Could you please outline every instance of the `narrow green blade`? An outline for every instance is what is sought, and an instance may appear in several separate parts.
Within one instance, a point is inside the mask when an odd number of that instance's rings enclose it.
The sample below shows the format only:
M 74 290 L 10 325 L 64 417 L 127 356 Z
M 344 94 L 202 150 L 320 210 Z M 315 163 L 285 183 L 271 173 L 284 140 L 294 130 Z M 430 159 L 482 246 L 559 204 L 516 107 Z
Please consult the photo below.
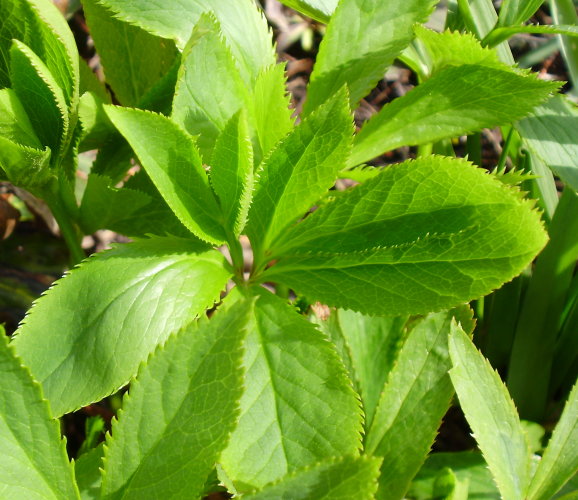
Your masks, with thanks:
M 353 498 L 357 500 L 372 500 L 377 486 L 376 479 L 379 474 L 380 458 L 360 456 L 358 457 L 348 457 L 322 462 L 310 468 L 298 471 L 293 474 L 283 478 L 276 483 L 267 486 L 258 492 L 242 496 L 247 500 L 312 500 L 349 500 Z
M 234 235 L 239 236 L 245 225 L 252 198 L 253 184 L 254 180 L 253 171 L 253 151 L 246 118 L 244 113 L 240 112 L 233 117 L 217 140 L 211 163 L 210 176 L 210 183 L 217 196 L 225 219 L 226 229 Z
M 189 323 L 217 300 L 230 275 L 223 256 L 219 253 L 193 241 L 159 237 L 120 246 L 90 258 L 68 274 L 35 303 L 17 332 L 14 342 L 17 351 L 42 385 L 56 415 L 61 415 L 103 398 L 126 384 L 149 354 L 173 332 Z
M 527 21 L 538 9 L 545 0 L 504 0 L 501 5 L 498 22 L 498 26 L 508 26 L 519 25 Z
M 127 140 L 135 152 L 144 168 L 167 203 L 182 223 L 196 236 L 206 241 L 216 244 L 222 243 L 225 239 L 224 231 L 220 222 L 220 209 L 209 185 L 209 181 L 193 139 L 174 122 L 165 116 L 136 109 L 104 106 L 110 119 Z
M 0 427 L 0 468 L 1 472 L 0 497 L 7 499 L 48 500 L 70 500 L 79 498 L 72 467 L 68 459 L 65 446 L 60 434 L 59 422 L 51 417 L 48 403 L 43 398 L 39 384 L 32 379 L 29 372 L 15 355 L 2 328 L 0 327 Z
M 456 310 L 428 315 L 413 328 L 402 348 L 400 354 L 383 390 L 373 421 L 365 439 L 365 452 L 384 457 L 377 496 L 379 500 L 401 499 L 409 487 L 411 480 L 420 469 L 432 445 L 443 416 L 447 411 L 453 393 L 453 389 L 447 372 L 451 365 L 448 351 L 447 336 L 453 323 L 460 322 L 469 332 L 473 331 L 472 313 L 466 305 Z
M 527 498 L 531 500 L 548 500 L 568 481 L 575 475 L 578 467 L 578 382 L 571 391 L 562 414 L 558 422 L 534 476 L 531 482 Z
M 251 308 L 251 303 L 239 302 L 228 310 L 220 311 L 197 327 L 189 327 L 170 338 L 164 346 L 159 348 L 142 368 L 131 387 L 118 421 L 113 424 L 112 435 L 107 437 L 102 488 L 102 499 L 124 499 L 161 498 L 182 499 L 199 498 L 221 450 L 225 447 L 238 415 L 238 402 L 243 390 L 242 344 Z
M 398 0 L 387 2 L 380 0 L 342 0 L 338 4 L 332 17 L 321 45 L 309 86 L 304 111 L 309 113 L 337 92 L 345 83 L 350 91 L 350 101 L 353 106 L 366 96 L 373 87 L 383 76 L 386 69 L 414 37 L 413 24 L 426 21 L 436 2 L 432 0 Z
M 285 65 L 277 64 L 266 69 L 258 75 L 250 102 L 252 113 L 251 113 L 259 145 L 259 155 L 255 155 L 255 163 L 267 156 L 277 143 L 287 135 L 293 128 L 292 111 L 289 107 L 290 102 L 285 85 Z
M 504 384 L 488 362 L 478 351 L 462 329 L 454 325 L 449 338 L 449 346 L 453 367 L 450 371 L 451 380 L 457 393 L 463 410 L 504 500 L 521 500 L 525 498 L 530 478 L 530 455 L 529 446 L 515 407 Z
M 547 239 L 538 213 L 532 209 L 532 202 L 523 199 L 517 188 L 511 188 L 462 160 L 432 156 L 389 167 L 373 178 L 326 203 L 299 223 L 286 230 L 271 250 L 273 265 L 261 275 L 260 280 L 283 283 L 309 298 L 333 306 L 352 309 L 363 313 L 389 315 L 420 314 L 455 306 L 488 293 L 521 272 L 544 245 Z
M 254 317 L 246 341 L 244 363 L 246 369 L 245 392 L 241 400 L 241 417 L 221 460 L 224 470 L 234 484 L 237 491 L 245 492 L 278 480 L 288 473 L 330 457 L 357 453 L 360 446 L 362 421 L 360 405 L 342 364 L 326 337 L 309 322 L 281 300 L 268 292 L 256 292 L 258 296 L 254 311 Z

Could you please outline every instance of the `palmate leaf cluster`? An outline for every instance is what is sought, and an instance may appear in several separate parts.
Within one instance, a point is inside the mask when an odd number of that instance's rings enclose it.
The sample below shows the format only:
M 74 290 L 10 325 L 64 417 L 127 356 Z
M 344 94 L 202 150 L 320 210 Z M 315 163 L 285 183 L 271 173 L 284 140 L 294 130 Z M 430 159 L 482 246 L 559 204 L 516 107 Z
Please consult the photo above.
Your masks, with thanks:
M 0 444 L 7 452 L 0 457 L 0 496 L 14 498 L 199 498 L 211 490 L 215 474 L 231 493 L 247 498 L 402 499 L 424 462 L 456 388 L 503 498 L 540 498 L 564 485 L 578 459 L 564 440 L 575 439 L 575 390 L 534 480 L 513 404 L 468 338 L 475 325 L 466 302 L 484 295 L 521 273 L 548 240 L 537 209 L 519 190 L 461 159 L 431 155 L 373 172 L 364 183 L 342 192 L 331 190 L 337 178 L 361 163 L 398 146 L 424 144 L 521 119 L 550 97 L 558 86 L 503 63 L 470 35 L 431 32 L 414 24 L 425 22 L 436 2 L 287 2 L 329 25 L 319 53 L 302 119 L 297 126 L 288 106 L 283 66 L 276 63 L 268 24 L 252 1 L 180 0 L 176 2 L 89 0 L 82 4 L 118 107 L 78 59 L 71 35 L 48 0 L 0 0 L 0 9 L 6 21 L 0 39 L 0 131 L 2 176 L 47 198 L 77 227 L 88 232 L 106 226 L 133 236 L 135 241 L 92 256 L 73 269 L 34 304 L 10 344 L 0 343 Z M 416 35 L 427 53 L 422 85 L 383 108 L 355 135 L 351 111 Z M 54 418 L 104 398 L 131 382 L 129 392 L 105 442 L 70 464 Z M 310 320 L 268 289 L 274 286 L 335 308 L 328 320 Z M 80 199 L 71 194 L 77 151 L 100 149 Z M 487 430 L 485 404 L 493 401 L 504 414 L 500 421 L 516 446 L 508 447 Z M 252 271 L 247 277 L 240 236 L 247 236 L 253 251 Z M 143 169 L 117 188 L 134 158 Z M 451 473 L 446 482 L 457 493 L 468 486 Z M 471 385 L 487 377 L 487 394 L 483 399 Z M 566 464 L 552 477 L 548 472 L 562 455 Z M 502 466 L 507 455 L 515 480 Z M 473 374 L 463 370 L 464 363 L 476 366 Z M 217 248 L 227 245 L 230 261 Z

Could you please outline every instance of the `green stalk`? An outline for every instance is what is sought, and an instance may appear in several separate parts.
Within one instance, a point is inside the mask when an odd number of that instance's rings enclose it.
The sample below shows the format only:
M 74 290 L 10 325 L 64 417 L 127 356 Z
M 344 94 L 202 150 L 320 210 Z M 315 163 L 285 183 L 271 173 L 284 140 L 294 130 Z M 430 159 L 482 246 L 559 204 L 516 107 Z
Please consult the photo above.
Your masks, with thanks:
M 511 127 L 509 132 L 504 143 L 497 167 L 497 171 L 500 171 L 504 169 L 512 142 L 514 131 L 514 127 Z
M 578 256 L 578 196 L 570 189 L 566 189 L 559 203 L 549 228 L 550 241 L 536 262 L 534 272 L 524 299 L 511 354 L 507 384 L 520 413 L 521 418 L 536 421 L 543 419 L 547 402 L 556 342 L 559 330 L 559 317 L 563 311 Z
M 79 263 L 86 258 L 84 251 L 81 246 L 81 239 L 80 232 L 75 224 L 71 219 L 67 212 L 63 201 L 58 194 L 47 198 L 45 198 L 59 226 L 62 236 L 66 243 L 69 250 L 71 267 Z
M 467 142 L 466 147 L 468 158 L 468 160 L 481 167 L 482 161 L 482 154 L 481 137 L 481 133 L 478 132 L 467 136 Z
M 576 94 L 578 87 L 578 41 L 576 38 L 567 36 L 560 36 L 561 48 L 561 52 L 567 66 L 569 75 L 573 86 L 572 93 Z M 578 15 L 573 0 L 551 0 L 550 4 L 553 18 L 555 24 L 559 24 L 578 25 Z
M 241 281 L 239 283 L 244 281 L 244 263 L 243 250 L 240 241 L 232 234 L 228 234 L 227 237 L 229 250 L 231 257 L 232 262 L 236 277 Z

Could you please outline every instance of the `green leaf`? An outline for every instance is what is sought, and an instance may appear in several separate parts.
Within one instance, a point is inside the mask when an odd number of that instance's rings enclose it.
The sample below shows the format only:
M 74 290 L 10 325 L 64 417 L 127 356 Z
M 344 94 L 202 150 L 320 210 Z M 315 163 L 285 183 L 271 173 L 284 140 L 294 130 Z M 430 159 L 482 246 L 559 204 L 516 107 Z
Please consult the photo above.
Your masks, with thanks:
M 236 65 L 234 58 L 221 33 L 219 24 L 212 15 L 202 15 L 184 51 L 173 102 L 172 118 L 192 135 L 199 135 L 198 144 L 207 164 L 217 138 L 231 118 L 238 110 L 249 105 L 249 91 Z
M 144 170 L 141 170 L 131 177 L 124 185 L 123 189 L 128 189 L 141 192 L 148 196 L 152 201 L 136 213 L 115 221 L 109 226 L 112 230 L 129 236 L 144 237 L 151 234 L 163 236 L 168 235 L 190 238 L 193 238 L 191 234 L 179 220 L 166 203 Z
M 291 8 L 322 23 L 326 23 L 328 22 L 338 3 L 338 0 L 281 0 L 282 3 Z
M 474 324 L 471 311 L 465 306 L 451 311 L 428 315 L 413 328 L 402 348 L 396 363 L 389 376 L 380 398 L 373 422 L 366 436 L 365 451 L 370 454 L 384 457 L 377 496 L 379 500 L 390 499 L 401 499 L 409 487 L 411 480 L 420 469 L 432 445 L 443 416 L 447 411 L 453 393 L 453 389 L 447 372 L 451 366 L 448 349 L 447 336 L 453 324 L 460 321 L 469 332 L 473 331 Z
M 391 166 L 372 179 L 340 195 L 285 232 L 271 251 L 271 259 L 278 260 L 258 279 L 283 283 L 309 298 L 329 305 L 382 315 L 420 314 L 455 306 L 486 294 L 518 275 L 547 242 L 538 213 L 532 209 L 532 202 L 523 200 L 518 190 L 505 185 L 463 160 L 432 156 Z
M 578 156 L 578 111 L 572 103 L 562 96 L 559 96 L 536 108 L 532 115 L 518 122 L 516 126 L 527 146 L 549 166 L 561 179 L 575 190 L 578 190 L 578 169 L 575 161 Z
M 495 51 L 482 46 L 480 42 L 473 34 L 447 31 L 439 33 L 417 24 L 414 28 L 417 39 L 425 50 L 423 54 L 426 59 L 430 75 L 436 74 L 448 67 L 464 65 L 476 65 L 504 69 L 504 65 L 499 60 Z
M 432 0 L 410 0 L 390 2 L 384 2 L 380 0 L 342 0 L 335 9 L 320 47 L 308 89 L 304 112 L 309 113 L 339 90 L 346 83 L 350 93 L 350 101 L 353 106 L 368 93 L 383 76 L 386 69 L 410 42 L 414 36 L 413 25 L 427 20 L 436 2 Z
M 87 151 L 93 149 L 103 149 L 108 141 L 113 140 L 114 136 L 119 135 L 114 126 L 107 116 L 103 106 L 105 102 L 92 92 L 86 92 L 81 97 L 79 101 L 78 113 L 80 122 L 82 127 L 82 141 L 81 146 L 83 151 Z
M 246 82 L 252 83 L 261 70 L 275 63 L 275 55 L 272 47 L 271 36 L 265 19 L 252 0 L 237 0 L 233 3 L 229 0 L 175 0 L 168 4 L 161 0 L 149 0 L 145 2 L 138 0 L 102 0 L 100 4 L 111 9 L 119 19 L 135 24 L 153 34 L 166 38 L 173 38 L 180 49 L 184 49 L 194 27 L 204 12 L 212 12 L 221 26 L 224 34 Z
M 93 40 L 106 76 L 106 80 L 112 89 L 119 102 L 126 106 L 136 106 L 148 90 L 168 71 L 176 57 L 177 51 L 173 42 L 150 34 L 138 27 L 120 20 L 96 0 L 84 0 L 83 5 L 84 10 Z
M 102 466 L 102 459 L 104 455 L 104 446 L 101 442 L 101 444 L 81 456 L 75 463 L 75 473 L 76 479 L 80 493 L 81 500 L 100 500 L 100 493 L 102 478 L 100 469 Z
M 528 20 L 538 9 L 545 0 L 504 0 L 501 5 L 498 21 L 498 26 L 510 26 L 522 24 Z
M 0 87 L 10 85 L 9 63 L 9 52 L 14 39 L 18 40 L 29 46 L 34 53 L 41 59 L 48 68 L 64 95 L 67 105 L 74 109 L 78 98 L 78 84 L 79 76 L 78 53 L 73 35 L 62 15 L 51 1 L 45 0 L 3 0 L 0 6 L 0 18 L 3 22 L 0 31 Z
M 227 230 L 232 232 L 235 236 L 239 236 L 245 225 L 252 197 L 253 183 L 253 152 L 245 114 L 241 111 L 233 117 L 217 140 L 211 162 L 210 177 L 210 183 L 219 201 L 224 217 Z
M 42 385 L 56 415 L 61 415 L 103 398 L 126 384 L 149 354 L 173 332 L 189 323 L 217 300 L 230 276 L 224 257 L 219 253 L 193 241 L 159 237 L 116 247 L 112 250 L 94 256 L 73 270 L 36 302 L 18 330 L 14 341 L 17 351 Z
M 530 477 L 530 454 L 526 436 L 519 420 L 518 414 L 505 386 L 489 363 L 477 350 L 466 334 L 460 328 L 453 326 L 449 339 L 449 346 L 453 367 L 450 371 L 451 379 L 460 401 L 461 406 L 472 429 L 479 446 L 482 451 L 502 496 L 506 500 L 520 500 L 525 499 Z
M 241 417 L 228 446 L 221 458 L 222 467 L 239 492 L 259 488 L 300 468 L 312 465 L 320 460 L 345 454 L 356 454 L 360 446 L 362 422 L 359 403 L 336 352 L 323 334 L 280 299 L 268 292 L 255 291 L 258 297 L 246 342 L 244 364 L 246 369 L 245 392 L 241 400 Z
M 24 108 L 17 95 L 12 89 L 4 88 L 0 90 L 0 136 L 20 145 L 38 149 L 42 147 L 36 135 Z
M 79 91 L 81 96 L 88 92 L 92 92 L 98 99 L 104 103 L 111 103 L 111 97 L 108 90 L 103 82 L 98 77 L 85 60 L 79 57 L 79 68 L 80 72 Z
M 15 40 L 10 52 L 11 58 L 11 77 L 13 89 L 19 98 L 28 115 L 38 137 L 43 145 L 49 147 L 54 153 L 53 157 L 56 158 L 68 132 L 69 120 L 66 101 L 61 89 L 46 66 L 31 49 L 22 43 Z
M 242 496 L 246 500 L 312 500 L 348 500 L 354 498 L 358 500 L 372 500 L 377 486 L 376 481 L 379 472 L 380 462 L 379 458 L 364 456 L 353 457 L 348 456 L 340 459 L 335 459 L 326 461 L 284 477 L 278 482 L 267 486 L 258 492 Z
M 363 402 L 366 429 L 370 428 L 383 387 L 396 360 L 404 338 L 406 334 L 405 327 L 408 317 L 404 316 L 390 317 L 376 317 L 366 316 L 356 312 L 341 309 L 332 312 L 328 319 L 317 321 L 320 327 L 331 339 L 336 346 L 350 372 L 350 376 Z
M 578 440 L 578 382 L 570 393 L 564 409 L 536 471 L 530 485 L 527 498 L 531 500 L 548 500 L 568 481 L 573 477 L 578 469 L 578 448 L 576 444 Z
M 575 37 L 578 37 L 578 27 L 570 25 L 524 25 L 522 26 L 499 27 L 492 30 L 483 40 L 484 45 L 492 47 L 497 45 L 505 41 L 512 36 L 519 33 L 557 34 Z
M 6 175 L 9 181 L 18 186 L 32 191 L 39 194 L 38 189 L 42 189 L 48 186 L 55 178 L 53 173 L 49 166 L 50 156 L 50 149 L 40 150 L 20 145 L 0 136 L 0 167 Z
M 32 379 L 28 371 L 14 354 L 2 327 L 0 327 L 0 424 L 0 470 L 2 470 L 2 484 L 0 484 L 0 494 L 2 498 L 37 500 L 55 499 L 78 499 L 78 491 L 75 484 L 73 470 L 66 453 L 65 445 L 60 435 L 59 422 L 51 417 L 48 403 L 43 398 L 40 385 Z
M 292 111 L 289 107 L 290 100 L 286 92 L 284 71 L 285 67 L 283 64 L 277 64 L 266 69 L 258 75 L 250 102 L 252 119 L 253 119 L 260 148 L 260 158 L 267 156 L 277 143 L 293 129 Z
M 352 119 L 347 103 L 346 93 L 342 90 L 315 113 L 306 119 L 272 151 L 257 170 L 258 181 L 250 213 L 247 231 L 257 258 L 285 229 L 289 224 L 303 215 L 334 183 L 349 154 L 352 137 Z
M 118 421 L 113 423 L 112 436 L 107 438 L 102 489 L 103 499 L 128 499 L 157 498 L 185 499 L 200 498 L 204 485 L 229 437 L 238 415 L 238 402 L 243 390 L 242 345 L 252 304 L 238 301 L 230 310 L 220 311 L 209 321 L 185 329 L 168 340 L 141 369 L 131 387 Z
M 196 236 L 211 243 L 220 244 L 226 239 L 218 217 L 221 212 L 211 189 L 198 152 L 193 139 L 175 123 L 165 116 L 135 109 L 106 106 L 106 112 L 113 123 L 128 141 L 145 169 L 163 197 L 182 223 Z
M 356 165 L 372 159 L 382 153 L 404 145 L 419 145 L 513 122 L 529 114 L 533 108 L 543 102 L 559 87 L 559 83 L 541 81 L 531 74 L 525 75 L 514 72 L 505 66 L 501 69 L 485 66 L 468 64 L 445 69 L 403 96 L 384 106 L 381 111 L 371 118 L 356 137 L 350 165 Z
M 141 209 L 151 202 L 151 198 L 144 193 L 126 188 L 117 189 L 113 187 L 110 179 L 90 173 L 80 207 L 78 221 L 85 234 L 91 234 L 99 229 L 110 228 L 126 219 L 130 219 L 136 216 Z
M 455 452 L 451 453 L 435 453 L 430 455 L 414 479 L 406 497 L 416 500 L 431 500 L 434 496 L 434 485 L 436 480 L 443 471 L 449 469 L 453 471 L 458 481 L 468 481 L 470 498 L 480 500 L 499 500 L 500 497 L 486 463 L 481 454 L 473 452 Z

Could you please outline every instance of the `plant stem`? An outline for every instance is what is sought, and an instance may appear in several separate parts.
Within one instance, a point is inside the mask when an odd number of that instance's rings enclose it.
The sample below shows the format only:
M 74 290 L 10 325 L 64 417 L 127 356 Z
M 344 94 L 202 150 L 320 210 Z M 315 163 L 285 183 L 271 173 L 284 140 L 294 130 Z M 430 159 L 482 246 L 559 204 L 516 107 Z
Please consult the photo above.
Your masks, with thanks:
M 76 226 L 70 218 L 59 195 L 58 194 L 48 198 L 48 204 L 59 226 L 60 230 L 69 250 L 71 267 L 81 262 L 86 256 L 80 244 L 80 234 Z
M 231 234 L 227 235 L 229 250 L 236 276 L 242 281 L 244 280 L 244 263 L 243 250 L 240 242 L 238 238 Z
M 505 167 L 509 151 L 512 141 L 514 131 L 514 127 L 511 127 L 504 144 L 498 163 L 497 167 L 497 171 L 501 171 Z
M 468 160 L 481 167 L 482 160 L 481 133 L 478 132 L 467 136 L 467 143 L 466 147 L 468 156 Z

